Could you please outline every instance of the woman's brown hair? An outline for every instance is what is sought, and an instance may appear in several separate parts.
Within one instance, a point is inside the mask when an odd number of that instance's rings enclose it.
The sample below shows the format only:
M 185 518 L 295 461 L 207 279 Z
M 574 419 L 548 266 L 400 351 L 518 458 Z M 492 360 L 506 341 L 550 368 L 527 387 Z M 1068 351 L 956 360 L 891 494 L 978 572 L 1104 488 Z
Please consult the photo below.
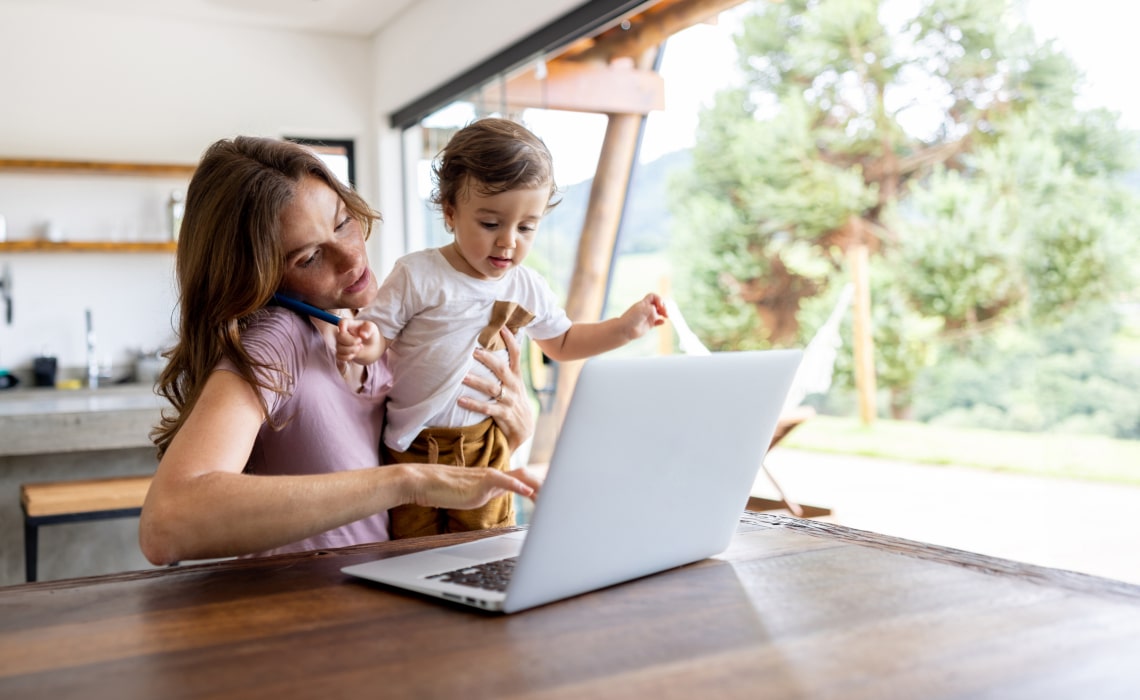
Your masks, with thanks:
M 284 276 L 284 252 L 281 247 L 281 217 L 303 179 L 313 176 L 328 185 L 344 203 L 350 214 L 362 224 L 366 239 L 378 214 L 353 190 L 339 181 L 315 153 L 304 146 L 276 139 L 240 136 L 215 142 L 205 152 L 189 184 L 176 258 L 179 316 L 177 344 L 165 354 L 169 361 L 155 390 L 172 403 L 173 412 L 164 411 L 159 425 L 150 433 L 161 458 L 199 396 L 207 378 L 223 357 L 233 363 L 243 378 L 255 388 L 282 391 L 244 349 L 240 335 L 251 319 L 268 304 Z M 263 411 L 268 415 L 268 408 L 261 397 Z

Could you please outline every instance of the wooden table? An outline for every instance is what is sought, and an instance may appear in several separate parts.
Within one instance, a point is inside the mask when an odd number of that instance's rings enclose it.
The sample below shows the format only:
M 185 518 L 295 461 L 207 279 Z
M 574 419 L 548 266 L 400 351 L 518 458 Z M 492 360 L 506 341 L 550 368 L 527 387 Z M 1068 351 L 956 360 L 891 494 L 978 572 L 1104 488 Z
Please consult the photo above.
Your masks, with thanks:
M 474 536 L 446 536 L 268 559 L 227 562 L 0 588 L 0 698 L 372 698 L 635 697 L 698 698 L 1140 698 L 1140 587 L 862 532 L 836 525 L 769 514 L 746 513 L 732 545 L 722 556 L 637 581 L 506 617 L 462 609 L 355 581 L 338 572 L 343 565 Z

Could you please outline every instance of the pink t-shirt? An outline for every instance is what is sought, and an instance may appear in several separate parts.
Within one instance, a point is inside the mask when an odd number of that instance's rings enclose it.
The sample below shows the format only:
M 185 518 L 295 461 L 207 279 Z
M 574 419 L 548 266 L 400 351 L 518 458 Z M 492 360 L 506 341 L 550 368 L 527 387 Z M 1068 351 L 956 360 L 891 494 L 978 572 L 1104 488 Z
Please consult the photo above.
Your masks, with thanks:
M 384 419 L 384 401 L 391 384 L 391 374 L 383 360 L 369 366 L 367 380 L 362 391 L 357 394 L 345 383 L 336 367 L 335 356 L 308 319 L 288 310 L 271 307 L 251 324 L 242 336 L 245 348 L 255 359 L 280 369 L 286 396 L 263 390 L 274 424 L 284 426 L 278 431 L 264 423 L 254 444 L 245 472 L 260 475 L 298 475 L 327 473 L 375 467 L 380 464 L 379 449 Z M 388 514 L 383 512 L 301 541 L 261 553 L 256 556 L 336 547 L 388 540 Z M 218 368 L 234 371 L 232 363 L 223 361 Z

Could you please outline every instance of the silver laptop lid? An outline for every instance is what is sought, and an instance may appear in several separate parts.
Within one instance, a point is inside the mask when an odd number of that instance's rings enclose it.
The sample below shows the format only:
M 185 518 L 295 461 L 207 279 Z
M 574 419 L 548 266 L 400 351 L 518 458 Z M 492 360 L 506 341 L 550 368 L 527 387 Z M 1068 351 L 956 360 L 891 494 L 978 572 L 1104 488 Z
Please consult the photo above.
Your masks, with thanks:
M 555 449 L 546 481 L 538 498 L 526 542 L 508 591 L 504 611 L 519 610 L 688 563 L 723 551 L 729 543 L 775 429 L 784 400 L 803 354 L 798 350 L 719 353 L 703 356 L 668 356 L 645 358 L 596 358 L 584 364 Z

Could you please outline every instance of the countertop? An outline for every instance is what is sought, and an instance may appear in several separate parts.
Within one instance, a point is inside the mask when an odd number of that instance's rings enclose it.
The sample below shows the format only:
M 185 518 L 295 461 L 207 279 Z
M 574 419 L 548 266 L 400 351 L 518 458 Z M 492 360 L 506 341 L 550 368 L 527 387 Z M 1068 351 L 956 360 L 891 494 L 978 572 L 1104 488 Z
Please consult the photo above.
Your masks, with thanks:
M 151 385 L 136 384 L 111 385 L 105 388 L 71 390 L 46 388 L 10 389 L 0 391 L 0 416 L 29 415 L 48 415 L 62 413 L 129 410 L 161 408 L 165 401 L 155 394 Z
M 152 446 L 147 434 L 158 422 L 165 400 L 154 394 L 152 385 L 128 384 L 95 389 L 70 390 L 44 389 L 9 389 L 0 391 L 0 456 L 70 452 Z

